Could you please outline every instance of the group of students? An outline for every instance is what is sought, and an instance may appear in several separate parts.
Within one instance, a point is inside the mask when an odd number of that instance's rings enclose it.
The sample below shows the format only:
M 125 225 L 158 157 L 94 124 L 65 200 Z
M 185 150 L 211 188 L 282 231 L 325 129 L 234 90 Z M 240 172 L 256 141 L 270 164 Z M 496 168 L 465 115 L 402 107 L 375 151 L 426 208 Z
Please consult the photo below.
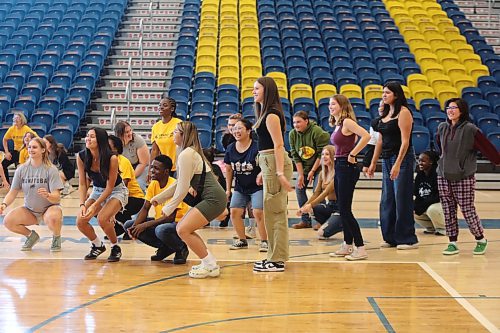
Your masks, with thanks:
M 230 249 L 248 248 L 243 220 L 244 212 L 250 206 L 256 221 L 261 240 L 260 250 L 267 253 L 266 259 L 255 262 L 252 270 L 258 272 L 282 272 L 289 257 L 287 206 L 293 168 L 292 161 L 284 147 L 285 119 L 276 83 L 271 77 L 261 77 L 255 82 L 253 90 L 256 120 L 255 125 L 246 119 L 238 119 L 225 139 L 227 146 L 224 162 L 226 166 L 225 190 L 224 181 L 213 173 L 214 167 L 202 150 L 196 126 L 175 116 L 175 101 L 170 98 L 162 99 L 159 106 L 161 119 L 152 128 L 152 149 L 150 154 L 143 139 L 133 133 L 129 123 L 120 122 L 115 129 L 116 136 L 109 136 L 104 129 L 90 128 L 85 139 L 85 147 L 76 157 L 79 180 L 80 211 L 77 217 L 77 228 L 91 241 L 91 249 L 84 260 L 93 260 L 106 251 L 106 247 L 89 222 L 94 217 L 112 245 L 108 261 L 119 261 L 122 255 L 116 234 L 122 233 L 158 249 L 150 260 L 162 260 L 175 253 L 174 264 L 185 264 L 190 249 L 201 259 L 201 263 L 192 267 L 188 275 L 193 278 L 218 277 L 221 271 L 216 259 L 196 232 L 215 219 L 223 221 L 229 210 L 238 237 Z M 291 155 L 298 171 L 297 190 L 301 220 L 294 228 L 310 227 L 313 213 L 320 238 L 326 238 L 342 230 L 345 238 L 339 249 L 329 255 L 350 260 L 362 260 L 368 257 L 360 227 L 352 211 L 354 191 L 360 176 L 357 157 L 371 140 L 370 134 L 356 122 L 355 114 L 348 98 L 343 95 L 333 95 L 330 100 L 330 124 L 334 129 L 331 136 L 309 119 L 307 113 L 298 111 L 293 117 L 294 129 L 290 132 Z M 415 233 L 414 212 L 420 217 L 416 221 L 426 221 L 426 231 L 444 233 L 443 225 L 434 222 L 433 205 L 436 201 L 434 180 L 430 178 L 438 160 L 427 153 L 420 157 L 421 180 L 416 187 L 417 205 L 414 211 L 414 185 L 413 177 L 415 158 L 411 140 L 413 119 L 401 86 L 391 81 L 384 86 L 379 118 L 372 121 L 373 133 L 378 133 L 370 163 L 364 163 L 367 176 L 373 177 L 378 159 L 382 158 L 383 185 L 380 206 L 380 219 L 383 242 L 380 247 L 396 247 L 401 250 L 418 248 L 418 241 Z M 474 254 L 484 254 L 487 243 L 473 204 L 477 149 L 497 166 L 500 162 L 499 153 L 470 121 L 467 105 L 462 99 L 451 99 L 446 104 L 448 120 L 439 126 L 437 144 L 441 151 L 436 173 L 446 232 L 451 241 L 444 254 L 457 254 L 458 227 L 456 205 L 460 205 L 470 229 L 478 241 Z M 27 142 L 29 159 L 17 169 L 9 192 L 0 206 L 0 214 L 11 204 L 20 189 L 25 193 L 25 204 L 6 215 L 4 223 L 8 229 L 28 237 L 22 250 L 30 250 L 40 237 L 26 226 L 46 222 L 53 233 L 52 251 L 61 250 L 60 234 L 62 218 L 60 201 L 64 178 L 50 160 L 50 144 L 36 137 Z M 314 194 L 308 199 L 305 189 L 311 181 L 314 185 Z M 150 207 L 155 206 L 155 217 L 147 217 Z M 6 158 L 9 162 L 15 155 L 6 150 Z M 6 139 L 23 137 L 18 131 Z

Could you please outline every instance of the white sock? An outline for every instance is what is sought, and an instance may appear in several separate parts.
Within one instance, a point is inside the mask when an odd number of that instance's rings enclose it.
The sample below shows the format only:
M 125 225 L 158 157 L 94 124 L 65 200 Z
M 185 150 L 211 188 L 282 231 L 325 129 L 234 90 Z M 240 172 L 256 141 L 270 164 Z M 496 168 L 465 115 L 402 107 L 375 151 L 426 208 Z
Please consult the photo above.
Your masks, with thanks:
M 96 239 L 92 240 L 91 239 L 92 244 L 93 244 L 97 247 L 102 247 L 103 243 L 102 242 L 99 238 L 100 237 L 96 237 Z
M 211 252 L 207 250 L 208 253 L 207 256 L 201 259 L 203 266 L 207 267 L 208 268 L 214 268 L 217 266 L 217 262 L 215 257 L 211 254 Z
M 118 242 L 114 243 L 111 243 L 111 247 L 118 245 Z
M 483 244 L 487 243 L 487 240 L 484 238 L 481 239 L 476 242 Z
M 249 218 L 249 226 L 254 227 L 256 227 L 256 222 L 255 218 Z
M 457 247 L 457 243 L 455 241 L 453 241 L 451 242 L 449 243 L 453 245 L 456 247 Z

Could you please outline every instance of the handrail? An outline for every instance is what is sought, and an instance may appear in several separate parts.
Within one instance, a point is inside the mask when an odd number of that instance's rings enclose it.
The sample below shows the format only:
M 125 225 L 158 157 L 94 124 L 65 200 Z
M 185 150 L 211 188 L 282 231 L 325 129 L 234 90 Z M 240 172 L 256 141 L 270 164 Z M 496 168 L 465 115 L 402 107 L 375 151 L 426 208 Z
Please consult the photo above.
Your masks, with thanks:
M 143 43 L 144 29 L 143 20 L 141 17 L 139 27 L 140 30 L 139 35 L 139 48 L 138 48 L 140 59 L 140 76 L 142 79 L 143 73 Z
M 127 73 L 128 75 L 128 80 L 126 83 L 125 96 L 127 103 L 127 121 L 130 121 L 130 107 L 131 99 L 132 79 L 132 57 L 129 57 Z
M 149 24 L 150 22 L 149 28 L 150 34 L 149 38 L 151 39 L 153 38 L 152 21 L 153 21 L 152 18 L 153 2 L 153 0 L 151 0 L 149 6 Z
M 111 113 L 110 122 L 111 126 L 111 130 L 112 132 L 114 128 L 116 123 L 116 108 L 112 108 Z

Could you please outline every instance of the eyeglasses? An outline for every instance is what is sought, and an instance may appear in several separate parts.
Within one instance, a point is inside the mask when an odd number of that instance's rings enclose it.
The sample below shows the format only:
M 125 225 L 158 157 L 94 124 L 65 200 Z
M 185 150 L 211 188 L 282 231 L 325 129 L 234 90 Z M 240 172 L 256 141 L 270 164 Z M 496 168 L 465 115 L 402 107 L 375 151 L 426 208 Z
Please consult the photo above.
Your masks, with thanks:
M 449 106 L 444 109 L 446 110 L 450 110 L 459 109 L 459 107 L 457 106 Z

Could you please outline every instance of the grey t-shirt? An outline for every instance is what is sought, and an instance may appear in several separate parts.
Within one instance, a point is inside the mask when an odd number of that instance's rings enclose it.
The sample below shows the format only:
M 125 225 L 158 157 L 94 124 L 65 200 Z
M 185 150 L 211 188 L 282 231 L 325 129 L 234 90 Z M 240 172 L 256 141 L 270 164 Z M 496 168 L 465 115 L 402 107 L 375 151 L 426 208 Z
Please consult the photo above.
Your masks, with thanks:
M 43 164 L 38 167 L 33 167 L 29 161 L 17 167 L 12 183 L 12 188 L 18 190 L 22 190 L 24 194 L 24 206 L 33 212 L 42 214 L 46 211 L 48 207 L 54 205 L 37 193 L 39 188 L 44 188 L 51 192 L 56 189 L 60 190 L 64 188 L 63 184 L 60 178 L 57 168 L 53 164 L 49 167 Z
M 130 141 L 128 144 L 123 147 L 123 153 L 122 155 L 126 157 L 131 163 L 134 166 L 139 163 L 139 159 L 137 154 L 137 150 L 142 147 L 146 145 L 146 143 L 144 139 L 139 135 L 134 133 L 133 136 L 134 140 Z

